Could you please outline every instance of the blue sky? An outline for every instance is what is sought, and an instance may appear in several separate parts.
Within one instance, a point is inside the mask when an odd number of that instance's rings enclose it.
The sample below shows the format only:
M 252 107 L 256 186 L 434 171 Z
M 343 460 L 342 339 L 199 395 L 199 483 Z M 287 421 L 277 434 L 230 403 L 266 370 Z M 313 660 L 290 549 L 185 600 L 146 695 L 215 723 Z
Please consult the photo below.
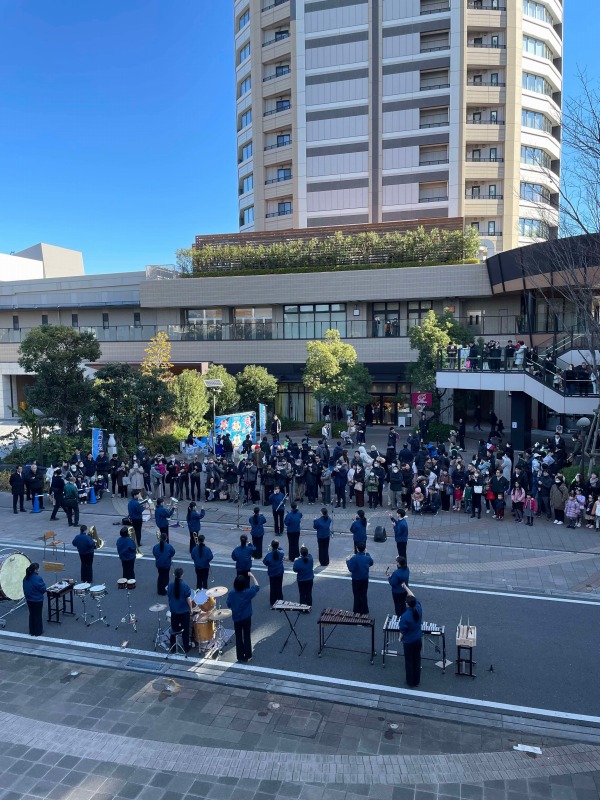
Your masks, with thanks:
M 87 273 L 137 269 L 149 264 L 173 262 L 175 248 L 191 244 L 194 234 L 236 231 L 237 217 L 232 0 L 0 0 L 0 252 L 17 251 L 40 241 L 82 250 Z M 590 76 L 600 77 L 597 54 L 598 6 L 591 0 L 565 0 L 566 13 L 565 94 L 575 90 L 576 65 L 587 68 Z

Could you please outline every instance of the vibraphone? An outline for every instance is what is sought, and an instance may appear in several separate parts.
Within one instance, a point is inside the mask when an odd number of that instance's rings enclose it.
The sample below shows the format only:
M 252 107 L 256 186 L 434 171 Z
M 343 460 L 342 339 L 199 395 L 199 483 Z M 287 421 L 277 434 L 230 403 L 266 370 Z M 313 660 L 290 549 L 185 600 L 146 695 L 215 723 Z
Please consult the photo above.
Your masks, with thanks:
M 282 653 L 289 640 L 293 634 L 300 648 L 299 656 L 301 655 L 306 645 L 301 643 L 296 632 L 295 627 L 302 613 L 309 613 L 312 607 L 308 605 L 292 602 L 294 601 L 277 600 L 272 607 L 272 610 L 283 612 L 290 628 L 288 635 L 279 652 Z M 297 612 L 296 617 L 294 621 L 290 618 L 289 613 Z
M 441 641 L 442 670 L 445 674 L 446 661 L 445 626 L 440 626 L 434 623 L 423 621 L 421 627 L 424 641 L 430 641 L 434 646 L 434 655 L 429 657 L 425 655 L 421 656 L 435 661 L 440 653 L 439 643 L 435 640 L 439 637 Z M 390 655 L 394 656 L 403 654 L 401 650 L 389 650 L 389 644 L 395 642 L 400 642 L 402 638 L 399 628 L 400 621 L 400 617 L 393 615 L 387 615 L 383 625 L 384 641 L 382 653 L 382 663 L 385 667 L 385 656 Z
M 369 628 L 371 629 L 371 640 L 370 663 L 373 664 L 375 656 L 375 620 L 366 615 L 362 615 L 340 609 L 326 608 L 321 613 L 318 621 L 319 629 L 319 650 L 318 652 L 319 658 L 326 645 L 326 644 L 338 625 L 345 626 L 355 626 Z M 332 649 L 343 650 L 350 652 L 366 652 L 353 649 L 332 646 Z M 325 628 L 330 625 L 332 629 L 326 637 L 325 633 Z

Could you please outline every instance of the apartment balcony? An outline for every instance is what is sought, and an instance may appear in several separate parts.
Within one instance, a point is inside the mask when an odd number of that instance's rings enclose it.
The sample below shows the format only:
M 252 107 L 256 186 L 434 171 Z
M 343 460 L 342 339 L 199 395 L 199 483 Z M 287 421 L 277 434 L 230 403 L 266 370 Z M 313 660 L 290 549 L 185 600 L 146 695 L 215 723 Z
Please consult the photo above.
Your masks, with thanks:
M 281 210 L 270 212 L 265 215 L 265 218 L 268 219 L 278 218 L 288 216 L 293 214 L 293 210 L 291 208 L 289 209 Z
M 424 203 L 436 203 L 447 202 L 449 199 L 448 194 L 443 195 L 439 195 L 430 197 L 419 197 L 418 202 L 419 204 Z
M 450 44 L 443 44 L 436 46 L 430 46 L 426 45 L 420 48 L 420 53 L 423 54 L 431 53 L 450 50 Z
M 281 197 L 289 197 L 290 191 L 290 182 L 293 180 L 291 174 L 289 177 L 273 178 L 265 181 L 265 185 L 264 196 L 266 201 L 275 201 Z
M 466 62 L 467 68 L 471 69 L 477 67 L 481 68 L 492 67 L 502 67 L 506 65 L 506 45 L 496 47 L 486 46 L 479 46 L 467 45 Z
M 278 8 L 282 6 L 286 3 L 290 4 L 289 3 L 289 0 L 277 0 L 269 2 L 263 6 L 262 6 L 261 10 L 263 13 Z M 287 8 L 289 9 L 289 4 Z
M 476 83 L 468 82 L 466 89 L 466 100 L 467 104 L 476 105 L 501 105 L 505 103 L 506 99 L 506 91 L 504 83 L 499 83 L 493 84 L 489 82 L 485 83 Z
M 450 82 L 446 83 L 442 83 L 427 85 L 420 85 L 420 92 L 439 90 L 446 89 L 450 88 Z
M 283 72 L 277 72 L 270 74 L 266 75 L 263 79 L 263 83 L 267 83 L 273 81 L 285 78 L 291 76 L 291 68 L 287 68 L 287 70 Z M 271 84 L 268 88 L 271 90 Z M 280 85 L 276 84 L 277 88 Z M 275 89 L 272 90 L 275 91 Z
M 286 49 L 289 50 L 290 44 L 289 40 L 290 36 L 289 32 L 277 35 L 273 35 L 268 38 L 262 43 L 262 47 L 265 48 L 282 43 L 287 43 Z
M 472 181 L 482 180 L 483 181 L 492 181 L 504 178 L 504 158 L 498 158 L 493 159 L 487 158 L 481 158 L 475 159 L 467 156 L 465 160 L 464 171 L 465 179 Z
M 277 130 L 286 129 L 291 129 L 292 125 L 292 111 L 291 106 L 279 109 L 272 109 L 264 113 L 263 120 L 263 132 L 264 134 L 277 132 Z
M 283 162 L 290 161 L 292 158 L 292 140 L 283 144 L 276 144 L 278 143 L 267 145 L 264 150 L 263 162 L 265 166 L 274 166 Z
M 433 14 L 444 13 L 450 12 L 450 5 L 442 3 L 432 7 L 425 7 L 420 10 L 420 16 L 433 15 Z
M 291 103 L 287 103 L 287 104 L 280 107 L 273 108 L 268 110 L 263 113 L 263 117 L 269 117 L 273 115 L 283 113 L 291 110 Z
M 483 28 L 495 30 L 505 28 L 507 23 L 507 11 L 506 2 L 496 8 L 493 2 L 484 2 L 481 6 L 476 2 L 468 2 L 466 13 L 467 29 L 477 29 L 481 30 Z
M 496 217 L 502 214 L 503 204 L 503 195 L 482 195 L 479 197 L 474 197 L 469 194 L 465 194 L 465 216 L 474 217 Z
M 429 159 L 419 160 L 419 167 L 430 166 L 448 164 L 450 159 L 446 156 L 441 158 L 433 159 Z
M 283 24 L 290 19 L 290 0 L 263 0 L 264 4 L 261 10 L 261 22 L 262 26 L 266 25 L 271 26 Z

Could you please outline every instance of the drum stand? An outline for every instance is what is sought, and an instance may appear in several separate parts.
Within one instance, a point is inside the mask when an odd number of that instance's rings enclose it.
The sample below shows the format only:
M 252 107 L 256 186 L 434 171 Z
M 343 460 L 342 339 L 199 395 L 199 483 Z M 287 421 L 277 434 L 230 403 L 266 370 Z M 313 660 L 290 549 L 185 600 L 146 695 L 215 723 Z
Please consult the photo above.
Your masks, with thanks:
M 168 659 L 170 655 L 174 655 L 183 654 L 187 660 L 188 654 L 185 650 L 182 643 L 183 630 L 173 633 L 175 640 L 174 644 L 170 646 L 165 658 Z
M 157 626 L 154 639 L 154 651 L 156 652 L 157 649 L 161 644 L 164 633 L 164 631 L 162 628 L 162 624 L 161 611 L 157 611 Z
M 106 595 L 102 595 L 102 597 L 99 596 L 94 598 L 97 606 L 98 615 L 97 618 L 92 620 L 93 621 L 86 624 L 88 628 L 97 622 L 104 622 L 107 627 L 111 626 L 107 620 L 107 616 L 103 611 L 101 605 L 101 599 Z M 94 616 L 93 614 L 89 616 Z
M 131 593 L 128 587 L 126 591 L 127 592 L 128 612 L 121 620 L 115 628 L 117 631 L 122 624 L 131 624 L 135 632 L 137 632 L 137 619 L 135 614 L 132 610 L 130 598 Z
M 93 618 L 95 614 L 88 614 L 86 611 L 86 596 L 86 594 L 79 595 L 83 606 L 83 614 L 78 615 L 75 619 L 76 622 L 81 618 L 83 619 L 84 625 L 88 625 L 87 621 L 88 617 Z

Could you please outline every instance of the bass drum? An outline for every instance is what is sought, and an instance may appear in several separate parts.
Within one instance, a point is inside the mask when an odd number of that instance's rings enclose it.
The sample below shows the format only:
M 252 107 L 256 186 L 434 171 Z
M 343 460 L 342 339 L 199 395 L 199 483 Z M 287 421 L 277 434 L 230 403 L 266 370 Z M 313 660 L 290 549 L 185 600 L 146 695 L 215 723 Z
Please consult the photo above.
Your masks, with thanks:
M 0 554 L 0 599 L 5 599 L 17 601 L 24 599 L 23 582 L 27 568 L 31 564 L 31 560 L 24 554 L 17 552 Z

